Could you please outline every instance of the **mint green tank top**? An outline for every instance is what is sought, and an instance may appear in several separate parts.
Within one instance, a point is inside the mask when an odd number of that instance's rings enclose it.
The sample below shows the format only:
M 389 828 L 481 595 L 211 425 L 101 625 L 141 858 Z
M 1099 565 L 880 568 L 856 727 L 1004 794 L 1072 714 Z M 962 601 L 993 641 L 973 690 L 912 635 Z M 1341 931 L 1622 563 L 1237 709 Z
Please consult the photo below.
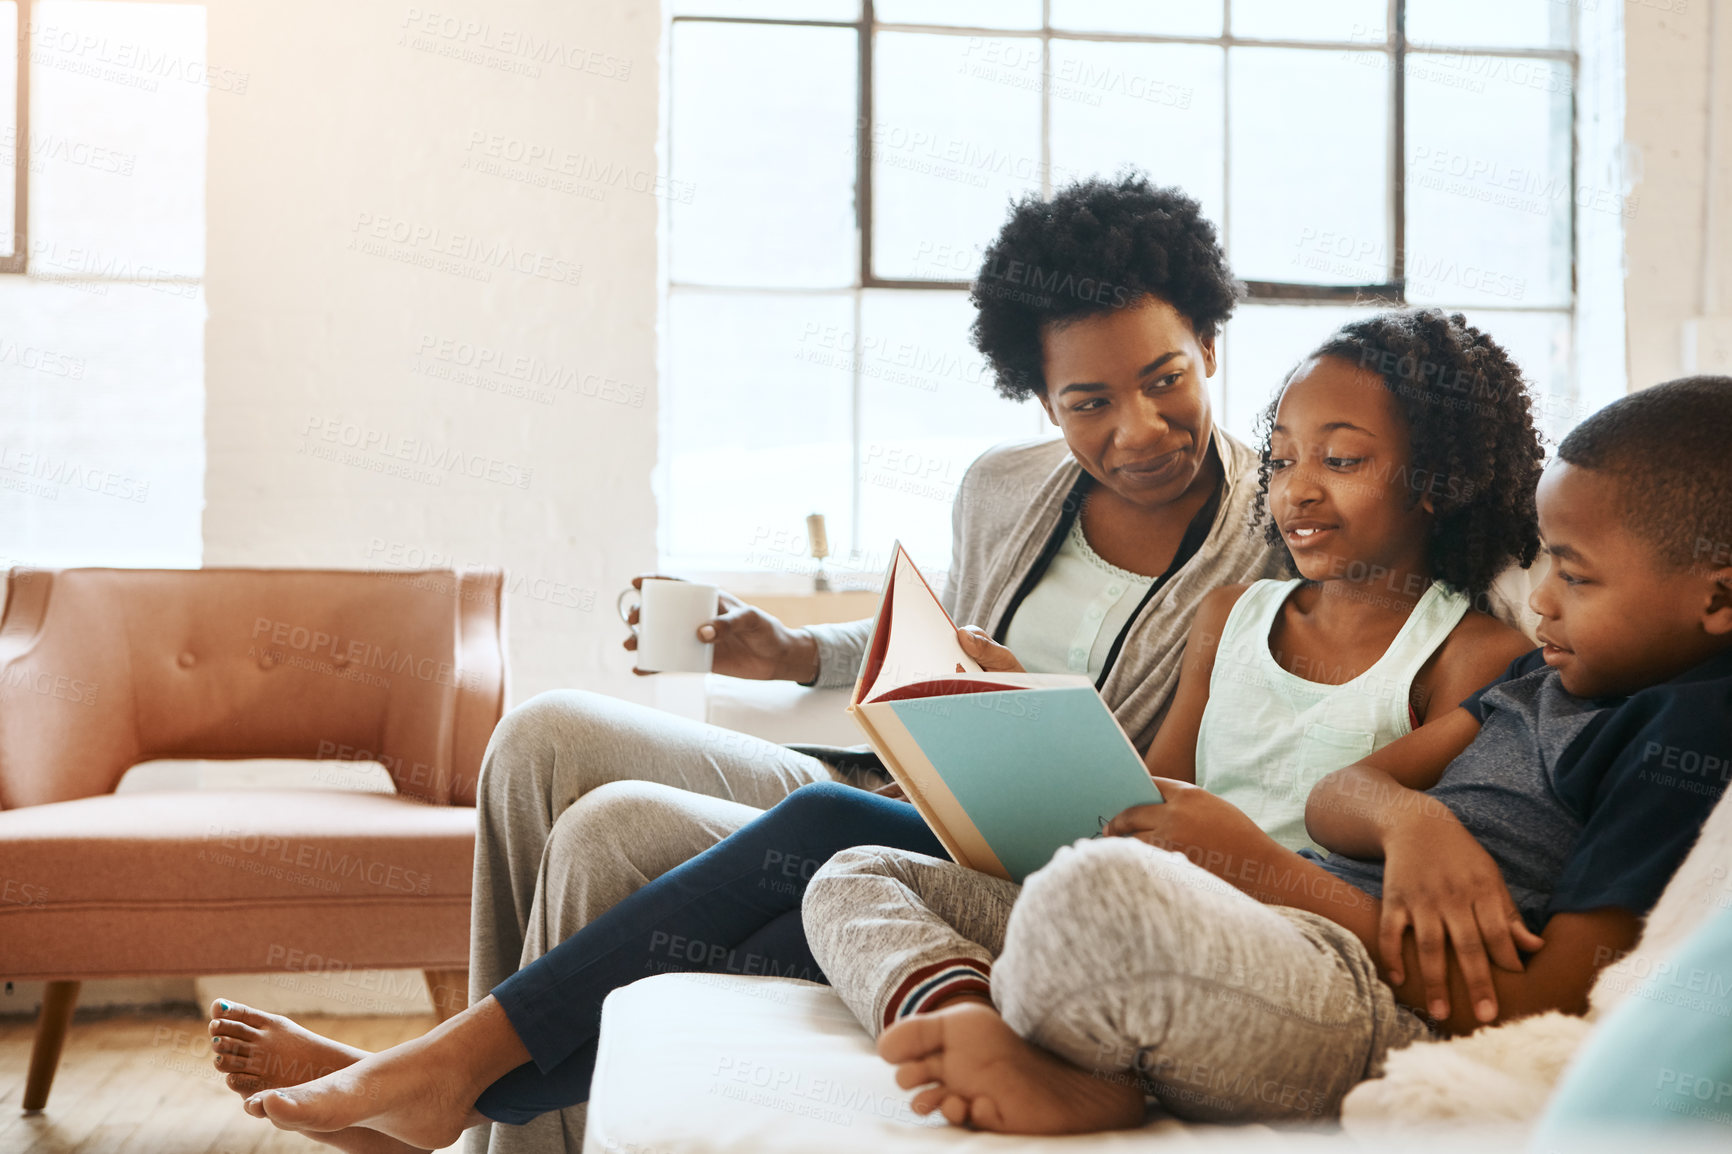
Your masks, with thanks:
M 1283 605 L 1302 580 L 1262 580 L 1251 585 L 1233 606 L 1222 632 L 1196 748 L 1196 784 L 1233 803 L 1276 841 L 1291 849 L 1318 848 L 1307 833 L 1303 815 L 1308 794 L 1320 779 L 1410 732 L 1411 681 L 1468 611 L 1469 599 L 1434 582 L 1417 603 L 1387 650 L 1372 666 L 1341 685 L 1309 680 L 1282 667 L 1270 652 L 1269 635 Z

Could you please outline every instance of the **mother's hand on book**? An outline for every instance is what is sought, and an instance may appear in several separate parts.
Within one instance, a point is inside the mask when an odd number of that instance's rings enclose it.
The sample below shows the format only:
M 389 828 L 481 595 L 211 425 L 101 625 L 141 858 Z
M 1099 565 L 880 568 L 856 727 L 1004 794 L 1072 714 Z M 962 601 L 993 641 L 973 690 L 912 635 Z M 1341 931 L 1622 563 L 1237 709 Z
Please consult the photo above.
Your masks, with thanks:
M 781 621 L 724 590 L 719 591 L 719 615 L 698 627 L 697 636 L 702 641 L 714 643 L 712 672 L 746 679 L 789 680 L 805 683 L 815 680 L 819 671 L 819 656 L 816 641 L 806 629 L 789 629 Z M 626 638 L 622 646 L 629 651 L 637 649 L 636 635 Z M 626 621 L 634 626 L 638 622 L 639 611 L 633 607 Z M 633 578 L 632 585 L 639 588 L 644 577 L 648 574 Z M 641 676 L 654 675 L 634 668 L 633 672 Z
M 984 671 L 993 673 L 1012 672 L 1025 672 L 1024 668 L 1010 650 L 994 641 L 986 631 L 977 626 L 970 625 L 957 630 L 958 641 L 967 656 L 979 663 Z

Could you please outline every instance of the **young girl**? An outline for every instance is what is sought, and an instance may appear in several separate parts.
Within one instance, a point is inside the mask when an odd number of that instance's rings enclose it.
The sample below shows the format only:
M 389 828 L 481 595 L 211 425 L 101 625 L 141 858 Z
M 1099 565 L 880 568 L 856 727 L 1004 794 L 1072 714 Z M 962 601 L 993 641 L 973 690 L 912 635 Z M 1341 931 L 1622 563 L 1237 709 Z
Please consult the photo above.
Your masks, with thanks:
M 1173 705 L 1145 758 L 1155 776 L 1194 783 L 1232 802 L 1275 840 L 1294 850 L 1312 847 L 1303 822 L 1307 795 L 1320 778 L 1445 715 L 1533 645 L 1526 636 L 1470 605 L 1508 564 L 1532 562 L 1538 547 L 1533 491 L 1544 459 L 1518 369 L 1499 346 L 1457 317 L 1433 310 L 1383 313 L 1342 328 L 1296 369 L 1265 416 L 1261 513 L 1271 539 L 1285 545 L 1299 577 L 1222 587 L 1203 601 L 1192 629 Z M 802 904 L 807 939 L 827 978 L 873 1032 L 959 999 L 989 999 L 991 970 L 1019 887 L 917 853 L 876 847 L 841 852 L 815 875 Z M 1506 894 L 1506 909 L 1485 928 L 1485 951 L 1501 966 L 1520 969 L 1517 948 L 1538 948 Z M 1015 658 L 981 634 L 965 631 L 972 654 L 990 669 L 1015 669 Z M 1476 1005 L 1492 998 L 1483 953 L 1476 966 L 1463 956 Z

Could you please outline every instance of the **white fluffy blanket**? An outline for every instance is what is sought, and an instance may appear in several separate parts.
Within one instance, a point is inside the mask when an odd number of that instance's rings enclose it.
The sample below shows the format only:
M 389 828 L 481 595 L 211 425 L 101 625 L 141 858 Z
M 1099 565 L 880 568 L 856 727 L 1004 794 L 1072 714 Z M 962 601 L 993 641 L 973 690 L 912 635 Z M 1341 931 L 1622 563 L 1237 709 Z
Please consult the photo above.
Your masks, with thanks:
M 1467 1037 L 1409 1047 L 1388 1057 L 1386 1077 L 1361 1084 L 1344 1099 L 1342 1120 L 1349 1133 L 1386 1133 L 1391 1126 L 1443 1122 L 1466 1124 L 1536 1121 L 1561 1073 L 1594 1024 L 1657 970 L 1710 915 L 1732 906 L 1732 797 L 1731 793 L 1716 806 L 1699 839 L 1648 918 L 1634 951 L 1602 971 L 1592 991 L 1587 1018 L 1551 1013 L 1483 1029 Z

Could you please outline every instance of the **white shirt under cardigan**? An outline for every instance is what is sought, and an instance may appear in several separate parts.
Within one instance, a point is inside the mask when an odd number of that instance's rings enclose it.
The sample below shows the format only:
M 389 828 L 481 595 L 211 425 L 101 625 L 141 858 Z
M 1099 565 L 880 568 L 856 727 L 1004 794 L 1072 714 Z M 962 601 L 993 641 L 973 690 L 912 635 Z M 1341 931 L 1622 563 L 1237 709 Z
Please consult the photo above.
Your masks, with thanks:
M 1039 583 L 1030 591 L 1012 619 L 1004 642 L 1028 671 L 1040 673 L 1084 673 L 1095 679 L 1105 665 L 1113 644 L 1155 579 L 1116 567 L 1097 554 L 1087 541 L 1079 514 Z
M 1251 505 L 1257 489 L 1257 454 L 1216 426 L 1212 440 L 1225 474 L 1221 499 L 1202 546 L 1157 589 L 1128 623 L 1119 655 L 1099 686 L 1103 697 L 1138 750 L 1146 750 L 1167 710 L 1176 687 L 1184 645 L 1201 598 L 1217 587 L 1281 575 L 1282 556 L 1251 523 Z M 978 624 L 996 637 L 1020 590 L 1053 538 L 1083 471 L 1061 438 L 998 446 L 979 457 L 964 476 L 954 502 L 952 564 L 940 601 L 958 624 Z M 810 627 L 819 647 L 819 687 L 850 687 L 855 681 L 872 626 L 870 620 Z M 1052 572 L 1051 566 L 1015 611 L 1018 618 L 1043 597 L 1038 588 Z

